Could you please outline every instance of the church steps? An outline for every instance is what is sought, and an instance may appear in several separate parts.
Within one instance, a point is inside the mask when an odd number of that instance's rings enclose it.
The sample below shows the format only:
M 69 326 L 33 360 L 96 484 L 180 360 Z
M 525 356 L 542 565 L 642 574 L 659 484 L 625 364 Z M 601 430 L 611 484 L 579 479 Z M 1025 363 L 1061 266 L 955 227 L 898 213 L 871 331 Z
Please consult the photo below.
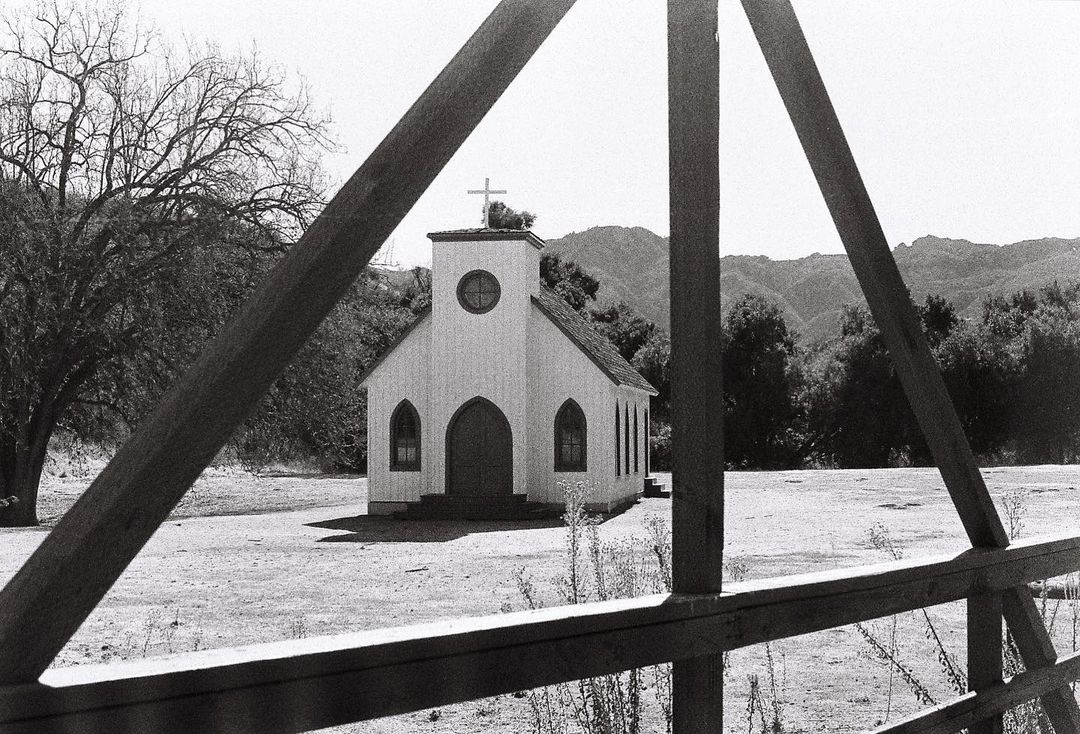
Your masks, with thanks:
M 494 495 L 465 495 L 443 494 L 426 494 L 421 496 L 421 502 L 435 506 L 455 506 L 463 504 L 522 504 L 527 502 L 527 495 L 522 493 Z
M 395 515 L 400 519 L 419 520 L 538 520 L 556 517 L 560 514 L 547 505 L 535 502 L 528 502 L 526 494 L 518 494 L 494 496 L 470 496 L 435 494 L 422 495 L 420 503 L 410 503 L 407 509 Z

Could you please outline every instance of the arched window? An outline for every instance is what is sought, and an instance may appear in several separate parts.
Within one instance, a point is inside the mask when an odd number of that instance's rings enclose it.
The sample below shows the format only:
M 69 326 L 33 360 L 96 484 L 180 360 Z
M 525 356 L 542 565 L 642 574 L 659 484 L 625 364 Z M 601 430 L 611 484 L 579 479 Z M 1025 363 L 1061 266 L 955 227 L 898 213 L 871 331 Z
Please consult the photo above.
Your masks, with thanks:
M 413 405 L 407 400 L 402 400 L 393 413 L 390 423 L 390 438 L 391 442 L 390 465 L 390 471 L 420 471 L 421 444 L 420 419 Z
M 568 399 L 557 412 L 554 425 L 555 449 L 554 465 L 556 471 L 585 471 L 587 467 L 587 436 L 585 416 L 578 404 L 573 399 Z

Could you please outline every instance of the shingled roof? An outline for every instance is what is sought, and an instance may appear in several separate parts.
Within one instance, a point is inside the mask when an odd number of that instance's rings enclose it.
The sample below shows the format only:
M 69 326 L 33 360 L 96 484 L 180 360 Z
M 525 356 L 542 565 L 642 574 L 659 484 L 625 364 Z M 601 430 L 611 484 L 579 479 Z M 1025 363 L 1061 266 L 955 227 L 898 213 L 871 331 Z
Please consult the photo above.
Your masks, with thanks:
M 646 391 L 653 395 L 657 395 L 657 390 L 636 371 L 621 355 L 611 342 L 593 328 L 586 320 L 555 292 L 545 287 L 541 287 L 540 294 L 532 297 L 533 301 L 544 314 L 570 339 L 615 383 Z

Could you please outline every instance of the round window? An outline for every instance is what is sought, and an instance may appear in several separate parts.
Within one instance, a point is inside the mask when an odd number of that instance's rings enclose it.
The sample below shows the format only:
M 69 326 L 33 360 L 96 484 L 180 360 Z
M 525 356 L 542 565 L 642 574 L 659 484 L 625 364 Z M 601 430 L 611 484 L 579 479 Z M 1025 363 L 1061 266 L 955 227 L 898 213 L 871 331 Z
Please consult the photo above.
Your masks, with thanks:
M 459 283 L 457 290 L 458 299 L 463 308 L 472 313 L 485 313 L 491 310 L 498 302 L 500 297 L 500 286 L 495 276 L 485 270 L 474 270 L 463 276 Z

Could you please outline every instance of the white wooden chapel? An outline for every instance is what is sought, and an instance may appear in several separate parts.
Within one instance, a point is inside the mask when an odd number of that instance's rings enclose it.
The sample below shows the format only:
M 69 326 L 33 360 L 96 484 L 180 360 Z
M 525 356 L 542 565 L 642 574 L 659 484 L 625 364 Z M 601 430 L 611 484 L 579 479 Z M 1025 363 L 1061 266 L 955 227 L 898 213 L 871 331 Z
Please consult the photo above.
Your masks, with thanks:
M 368 448 L 369 514 L 386 514 L 404 510 L 412 503 L 448 497 L 440 506 L 468 506 L 480 517 L 484 503 L 493 508 L 522 503 L 556 506 L 564 502 L 560 482 L 589 482 L 588 508 L 606 513 L 632 502 L 642 493 L 647 469 L 649 398 L 657 391 L 628 364 L 615 348 L 558 295 L 540 284 L 539 269 L 544 242 L 530 231 L 480 228 L 432 233 L 432 304 L 362 378 L 368 392 Z

